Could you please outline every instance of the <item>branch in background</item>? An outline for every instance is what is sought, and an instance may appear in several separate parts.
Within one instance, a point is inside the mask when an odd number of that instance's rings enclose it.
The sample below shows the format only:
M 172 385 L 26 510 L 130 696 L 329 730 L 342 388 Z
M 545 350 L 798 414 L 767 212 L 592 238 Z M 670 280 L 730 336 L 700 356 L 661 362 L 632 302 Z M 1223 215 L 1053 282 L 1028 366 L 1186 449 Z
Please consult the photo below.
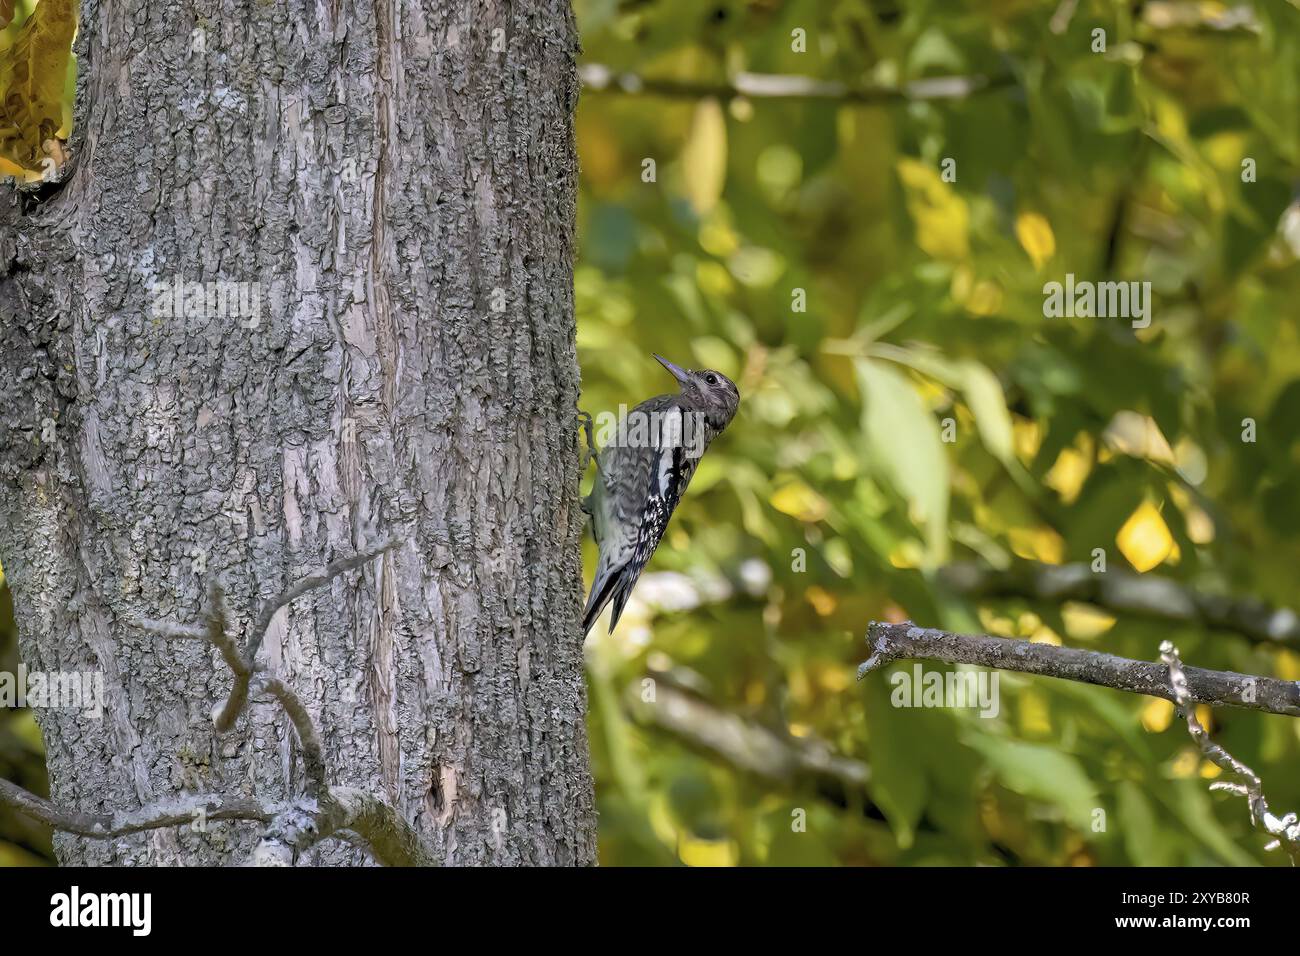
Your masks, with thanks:
M 1165 668 L 1158 664 L 1124 658 L 1105 653 L 981 635 L 960 635 L 910 624 L 870 623 L 867 638 L 873 653 L 858 669 L 859 680 L 871 671 L 897 659 L 925 659 L 953 663 L 964 663 L 1072 680 L 1161 698 L 1178 703 Z M 1300 717 L 1300 683 L 1273 678 L 1185 667 L 1188 700 L 1215 706 L 1227 706 Z
M 1168 0 L 1151 0 L 1142 5 L 1142 19 L 1145 24 L 1157 30 L 1181 29 L 1200 34 L 1227 34 L 1258 35 L 1262 30 L 1257 16 L 1250 5 L 1243 3 L 1231 6 L 1190 4 Z
M 1270 642 L 1300 646 L 1300 616 L 1288 608 L 1273 608 L 1258 600 L 1202 593 L 1171 579 L 1116 570 L 1095 574 L 1087 564 L 1047 565 L 1034 562 L 1018 562 L 1006 570 L 996 570 L 968 561 L 945 566 L 939 573 L 940 581 L 955 591 L 970 597 L 1014 597 L 1055 602 L 1070 601 L 1086 602 L 1112 612 L 1157 620 L 1198 624 L 1207 628 L 1235 631 L 1257 642 Z
M 864 104 L 964 99 L 979 93 L 1015 85 L 1016 79 L 1012 74 L 955 76 L 924 78 L 895 86 L 878 85 L 852 86 L 843 82 L 799 75 L 739 72 L 726 81 L 705 81 L 647 77 L 636 73 L 616 70 L 605 64 L 589 63 L 578 66 L 584 92 L 650 96 L 690 100 L 716 98 L 724 101 L 739 97 L 769 99 L 825 100 Z M 1179 29 L 1226 35 L 1257 35 L 1261 29 L 1253 10 L 1245 3 L 1225 9 L 1203 9 L 1194 4 L 1153 0 L 1143 5 L 1143 22 L 1155 30 Z M 1078 7 L 1078 0 L 1061 0 L 1048 25 L 1054 34 L 1061 35 L 1067 31 Z
M 738 73 L 728 81 L 714 82 L 645 77 L 634 73 L 615 71 L 603 64 L 585 64 L 578 69 L 584 92 L 653 96 L 675 99 L 691 99 L 715 98 L 726 101 L 734 98 L 826 100 L 863 104 L 963 99 L 978 93 L 1013 85 L 1016 79 L 1009 75 L 991 77 L 979 75 L 926 78 L 895 86 L 869 86 L 853 87 L 840 82 L 795 75 Z
M 384 801 L 354 788 L 330 788 L 325 753 L 312 718 L 303 703 L 284 682 L 268 674 L 253 660 L 262 634 L 277 610 L 295 598 L 396 545 L 396 540 L 335 563 L 305 578 L 264 607 L 258 622 L 259 636 L 242 655 L 229 628 L 230 617 L 221 586 L 214 582 L 208 590 L 203 626 L 187 626 L 168 622 L 138 621 L 143 628 L 168 639 L 204 640 L 216 648 L 235 679 L 235 686 L 225 704 L 216 709 L 213 722 L 218 731 L 233 724 L 251 696 L 267 694 L 280 704 L 293 725 L 302 750 L 309 795 L 286 806 L 268 807 L 255 801 L 217 796 L 187 797 L 157 803 L 132 812 L 96 815 L 65 810 L 6 781 L 0 781 L 0 802 L 63 831 L 93 838 L 105 838 L 190 823 L 199 818 L 256 820 L 267 825 L 250 859 L 254 865 L 290 866 L 299 854 L 327 838 L 352 832 L 361 837 L 380 864 L 397 866 L 434 865 L 437 858 L 402 815 Z
M 653 701 L 644 701 L 634 686 L 626 701 L 631 716 L 640 723 L 666 731 L 693 748 L 717 757 L 740 770 L 772 783 L 790 785 L 805 782 L 824 787 L 828 785 L 845 796 L 854 795 L 864 799 L 871 772 L 866 764 L 837 754 L 828 744 L 813 737 L 795 737 L 779 733 L 718 708 L 681 686 L 672 672 L 656 670 L 647 674 L 655 681 Z
M 1193 707 L 1189 706 L 1192 700 L 1185 671 L 1176 648 L 1170 641 L 1163 641 L 1160 649 L 1174 693 L 1178 713 L 1186 720 L 1189 732 L 1206 757 L 1222 769 L 1239 777 L 1243 782 L 1237 783 L 1224 781 L 1212 783 L 1209 789 L 1226 791 L 1246 798 L 1253 824 L 1259 825 L 1276 838 L 1265 847 L 1267 851 L 1284 847 L 1294 865 L 1300 864 L 1300 818 L 1293 812 L 1280 819 L 1271 813 L 1264 795 L 1260 778 L 1252 769 L 1231 755 L 1226 749 L 1215 743 L 1198 721 Z

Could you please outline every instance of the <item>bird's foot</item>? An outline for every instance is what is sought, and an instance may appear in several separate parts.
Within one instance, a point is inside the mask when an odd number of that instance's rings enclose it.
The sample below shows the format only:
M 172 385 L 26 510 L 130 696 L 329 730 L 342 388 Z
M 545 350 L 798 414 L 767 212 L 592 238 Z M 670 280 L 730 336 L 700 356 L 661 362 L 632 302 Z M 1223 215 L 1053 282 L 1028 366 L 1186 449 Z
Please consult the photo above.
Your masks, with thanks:
M 579 409 L 578 418 L 585 436 L 586 444 L 580 470 L 584 474 L 591 460 L 596 460 L 599 468 L 599 460 L 597 450 L 594 442 L 593 421 L 591 414 Z M 584 510 L 590 514 L 589 508 L 584 501 Z

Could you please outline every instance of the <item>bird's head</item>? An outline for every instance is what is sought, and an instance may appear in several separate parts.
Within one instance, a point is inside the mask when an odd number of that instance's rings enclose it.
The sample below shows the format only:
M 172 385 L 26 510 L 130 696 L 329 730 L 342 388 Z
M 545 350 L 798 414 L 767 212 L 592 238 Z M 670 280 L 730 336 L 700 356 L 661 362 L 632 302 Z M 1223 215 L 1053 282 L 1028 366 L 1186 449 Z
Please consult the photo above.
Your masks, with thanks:
M 720 372 L 708 369 L 691 370 L 683 368 L 656 354 L 655 358 L 670 372 L 679 383 L 681 395 L 696 409 L 701 412 L 716 431 L 721 432 L 733 418 L 738 408 L 740 397 L 737 386 L 726 376 Z

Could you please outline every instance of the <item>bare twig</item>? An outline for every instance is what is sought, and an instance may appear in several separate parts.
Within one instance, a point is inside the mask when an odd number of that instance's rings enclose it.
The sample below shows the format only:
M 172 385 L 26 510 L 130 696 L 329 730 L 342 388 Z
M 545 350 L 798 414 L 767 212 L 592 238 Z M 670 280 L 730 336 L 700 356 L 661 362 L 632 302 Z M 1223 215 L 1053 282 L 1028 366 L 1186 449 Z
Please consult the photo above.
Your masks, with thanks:
M 946 566 L 940 573 L 940 581 L 959 593 L 973 597 L 1009 597 L 1056 602 L 1073 601 L 1088 603 L 1109 611 L 1148 619 L 1192 623 L 1208 628 L 1235 631 L 1255 641 L 1300 645 L 1300 615 L 1290 609 L 1270 607 L 1260 600 L 1203 593 L 1171 579 L 1148 574 L 1140 575 L 1117 569 L 1095 574 L 1088 564 L 1050 565 L 1020 561 L 1003 571 L 963 561 Z
M 309 796 L 320 797 L 328 791 L 325 752 L 311 717 L 303 703 L 289 687 L 277 678 L 259 674 L 252 685 L 251 693 L 256 694 L 263 692 L 268 693 L 277 700 L 294 726 L 303 751 L 304 771 L 307 779 Z
M 134 811 L 94 814 L 66 810 L 4 779 L 0 779 L 0 802 L 60 831 L 93 838 L 113 838 L 160 828 L 191 824 L 198 819 L 217 820 L 245 820 L 269 823 L 280 808 L 269 807 L 256 800 L 215 795 L 187 796 L 156 803 Z
M 135 621 L 141 628 L 170 639 L 206 640 L 217 648 L 234 677 L 232 688 L 225 702 L 213 710 L 213 722 L 217 732 L 224 734 L 231 730 L 247 704 L 250 683 L 260 668 L 255 658 L 276 613 L 297 598 L 326 584 L 341 574 L 360 566 L 401 543 L 401 539 L 394 537 L 351 556 L 337 560 L 317 571 L 305 576 L 276 597 L 264 603 L 256 620 L 248 632 L 250 636 L 247 650 L 241 653 L 229 626 L 230 614 L 221 585 L 215 580 L 209 586 L 204 613 L 204 626 L 197 626 L 143 619 Z
M 304 577 L 277 597 L 264 604 L 252 629 L 246 660 L 251 665 L 276 613 L 283 607 L 310 591 L 320 587 L 346 571 L 360 567 L 379 555 L 392 549 L 402 543 L 400 538 L 392 537 L 377 545 L 359 552 L 355 555 L 332 562 L 322 569 Z
M 858 679 L 877 668 L 897 659 L 925 659 L 985 666 L 1083 682 L 1176 701 L 1165 667 L 1155 663 L 1128 659 L 1105 653 L 982 635 L 962 635 L 917 626 L 909 622 L 898 624 L 871 622 L 866 639 L 873 649 L 870 658 L 859 667 Z M 1300 683 L 1272 678 L 1194 668 L 1185 668 L 1189 700 L 1216 706 L 1228 706 L 1300 717 Z
M 234 677 L 231 691 L 225 703 L 219 706 L 213 713 L 214 727 L 218 733 L 226 733 L 232 728 L 247 702 L 249 681 L 254 671 L 252 655 L 245 657 L 240 655 L 237 642 L 229 630 L 229 611 L 221 586 L 215 582 L 209 588 L 207 632 L 207 639 L 218 651 Z
M 1015 84 L 1014 76 L 1004 75 L 991 77 L 979 75 L 926 78 L 895 86 L 850 86 L 844 83 L 797 75 L 738 73 L 727 81 L 717 82 L 645 77 L 639 74 L 616 71 L 602 64 L 585 64 L 578 69 L 585 93 L 609 92 L 677 99 L 698 99 L 713 98 L 728 100 L 738 97 L 757 99 L 791 99 L 832 100 L 858 104 L 901 103 L 930 100 L 963 99 L 977 93 Z
M 1202 726 L 1196 716 L 1185 670 L 1176 647 L 1169 640 L 1161 643 L 1161 657 L 1167 669 L 1177 711 L 1186 721 L 1189 732 L 1205 756 L 1220 768 L 1237 776 L 1241 782 L 1218 782 L 1211 784 L 1211 789 L 1230 792 L 1243 797 L 1247 800 L 1252 823 L 1259 825 L 1276 838 L 1266 846 L 1267 851 L 1284 847 L 1294 865 L 1300 864 L 1300 818 L 1293 812 L 1280 819 L 1271 813 L 1264 795 L 1261 780 L 1253 770 L 1215 742 Z

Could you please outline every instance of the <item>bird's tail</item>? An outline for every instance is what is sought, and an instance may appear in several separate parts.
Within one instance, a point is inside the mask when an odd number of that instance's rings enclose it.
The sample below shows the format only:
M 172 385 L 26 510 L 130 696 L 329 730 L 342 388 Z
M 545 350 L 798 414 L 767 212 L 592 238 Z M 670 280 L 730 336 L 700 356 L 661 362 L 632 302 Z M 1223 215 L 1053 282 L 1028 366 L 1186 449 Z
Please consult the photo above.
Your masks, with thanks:
M 626 580 L 626 566 L 610 568 L 599 567 L 583 613 L 583 631 L 584 637 L 590 630 L 592 625 L 598 620 L 607 604 L 613 599 L 614 605 L 609 630 L 612 633 L 622 613 L 624 606 L 630 595 L 631 588 Z
M 612 596 L 617 576 L 603 569 L 599 569 L 596 578 L 593 582 L 583 614 L 583 632 L 584 636 L 590 631 L 591 627 L 600 616 Z

